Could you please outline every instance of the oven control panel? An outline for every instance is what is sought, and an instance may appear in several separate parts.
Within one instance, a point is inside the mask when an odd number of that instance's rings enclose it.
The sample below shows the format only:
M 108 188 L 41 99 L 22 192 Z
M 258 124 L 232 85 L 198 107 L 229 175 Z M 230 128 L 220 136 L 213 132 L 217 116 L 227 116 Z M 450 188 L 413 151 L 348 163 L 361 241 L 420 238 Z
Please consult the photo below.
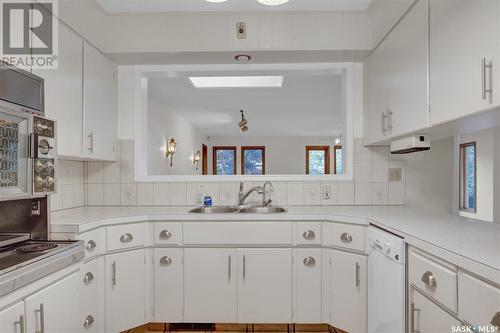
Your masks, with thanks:
M 55 163 L 56 159 L 55 144 L 55 123 L 54 121 L 39 117 L 34 117 L 33 120 L 33 188 L 33 194 L 45 194 L 54 193 L 56 188 L 55 181 Z

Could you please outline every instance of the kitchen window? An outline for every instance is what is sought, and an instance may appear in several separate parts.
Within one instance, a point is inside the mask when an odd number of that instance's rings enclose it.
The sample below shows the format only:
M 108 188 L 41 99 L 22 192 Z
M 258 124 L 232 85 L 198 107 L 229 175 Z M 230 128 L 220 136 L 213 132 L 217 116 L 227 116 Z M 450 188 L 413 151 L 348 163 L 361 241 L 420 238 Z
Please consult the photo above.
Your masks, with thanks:
M 223 147 L 213 147 L 213 175 L 236 175 L 236 146 L 225 146 Z
M 306 174 L 315 175 L 321 175 L 330 174 L 330 146 L 306 146 Z
M 265 146 L 241 146 L 241 166 L 243 175 L 265 175 Z
M 343 150 L 341 145 L 338 145 L 334 146 L 334 174 L 343 174 Z
M 476 165 L 476 142 L 472 142 L 468 143 L 460 144 L 460 210 L 470 212 L 476 212 L 477 203 L 476 200 L 477 172 Z

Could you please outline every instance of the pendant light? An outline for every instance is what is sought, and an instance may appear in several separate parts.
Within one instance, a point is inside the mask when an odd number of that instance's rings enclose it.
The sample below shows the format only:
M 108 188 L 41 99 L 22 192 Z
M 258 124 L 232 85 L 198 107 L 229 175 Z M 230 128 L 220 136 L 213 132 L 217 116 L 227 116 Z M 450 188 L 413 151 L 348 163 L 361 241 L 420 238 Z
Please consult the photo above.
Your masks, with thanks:
M 238 125 L 240 129 L 241 133 L 244 133 L 248 131 L 248 123 L 244 116 L 244 111 L 242 110 L 240 110 L 242 119 L 241 120 L 238 124 Z

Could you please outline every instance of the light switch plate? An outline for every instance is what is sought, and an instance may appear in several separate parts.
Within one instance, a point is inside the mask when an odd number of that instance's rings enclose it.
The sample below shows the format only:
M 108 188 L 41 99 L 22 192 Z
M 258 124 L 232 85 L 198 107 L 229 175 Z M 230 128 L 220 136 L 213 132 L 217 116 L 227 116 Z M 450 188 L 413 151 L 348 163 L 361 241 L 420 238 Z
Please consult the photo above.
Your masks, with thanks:
M 402 179 L 402 168 L 389 168 L 389 181 L 393 181 L 391 182 L 397 181 L 401 181 Z

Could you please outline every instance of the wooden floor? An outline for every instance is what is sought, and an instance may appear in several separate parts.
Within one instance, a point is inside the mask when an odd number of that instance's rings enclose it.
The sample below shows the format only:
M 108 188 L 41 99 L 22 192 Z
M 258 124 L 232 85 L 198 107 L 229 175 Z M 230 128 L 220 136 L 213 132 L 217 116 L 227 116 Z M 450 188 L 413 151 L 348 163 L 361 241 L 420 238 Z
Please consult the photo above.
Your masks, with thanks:
M 157 333 L 161 332 L 168 333 L 214 333 L 218 332 L 223 333 L 292 333 L 347 333 L 339 329 L 337 329 L 325 324 L 298 324 L 294 325 L 280 324 L 216 324 L 214 330 L 177 330 L 169 324 L 163 323 L 150 323 L 121 333 Z

